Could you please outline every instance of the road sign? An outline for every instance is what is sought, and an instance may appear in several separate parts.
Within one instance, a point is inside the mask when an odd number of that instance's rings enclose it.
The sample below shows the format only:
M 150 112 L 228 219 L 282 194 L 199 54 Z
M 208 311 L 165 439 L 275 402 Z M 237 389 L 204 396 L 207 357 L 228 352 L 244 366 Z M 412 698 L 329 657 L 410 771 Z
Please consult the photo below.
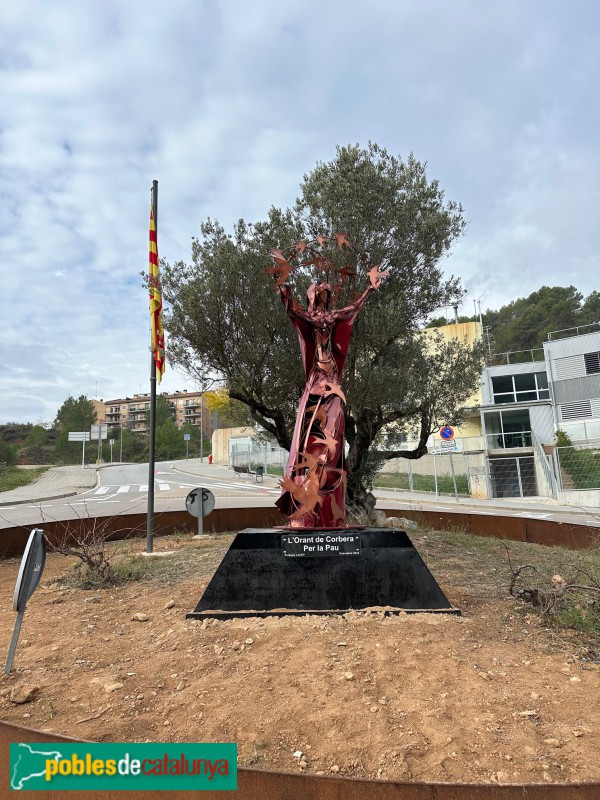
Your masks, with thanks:
M 68 441 L 82 441 L 80 442 L 90 441 L 90 432 L 68 432 Z
M 458 451 L 459 448 L 456 440 L 451 440 L 447 441 L 443 439 L 440 443 L 441 452 Z
M 213 493 L 209 490 L 205 488 L 194 488 L 188 495 L 186 499 L 186 509 L 192 516 L 197 517 L 199 516 L 199 510 L 201 505 L 202 515 L 203 517 L 208 515 L 214 509 L 215 503 L 215 499 Z M 199 498 L 201 498 L 201 503 L 199 502 Z
M 440 431 L 440 437 L 445 441 L 449 441 L 453 439 L 455 434 L 454 430 L 451 426 L 445 425 L 447 426 L 442 427 Z
M 42 529 L 34 529 L 29 536 L 21 562 L 13 598 L 13 610 L 17 612 L 17 618 L 4 669 L 4 673 L 10 673 L 27 602 L 32 595 L 40 581 L 46 558 L 46 547 L 44 533 Z
M 91 428 L 91 439 L 95 441 L 100 439 L 104 440 L 108 438 L 108 427 L 106 423 L 100 423 L 102 424 L 92 425 Z
M 190 441 L 191 439 L 191 434 L 187 433 L 185 433 L 183 437 L 184 441 Z
M 186 509 L 191 515 L 198 518 L 197 535 L 202 537 L 203 533 L 203 517 L 208 515 L 214 509 L 215 501 L 213 493 L 209 490 L 205 488 L 199 487 L 191 491 L 186 498 Z

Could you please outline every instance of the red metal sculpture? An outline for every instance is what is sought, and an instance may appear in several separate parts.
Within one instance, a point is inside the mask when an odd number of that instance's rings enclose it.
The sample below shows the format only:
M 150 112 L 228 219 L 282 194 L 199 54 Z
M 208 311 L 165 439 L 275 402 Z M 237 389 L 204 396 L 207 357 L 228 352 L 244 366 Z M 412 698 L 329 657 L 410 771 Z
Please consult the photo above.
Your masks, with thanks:
M 318 236 L 315 246 L 303 241 L 296 243 L 287 257 L 279 249 L 270 251 L 275 263 L 267 272 L 277 277 L 276 284 L 289 317 L 298 334 L 306 383 L 299 405 L 286 472 L 281 482 L 282 494 L 276 503 L 277 507 L 290 518 L 289 527 L 312 529 L 338 529 L 347 527 L 345 504 L 347 472 L 344 456 L 344 413 L 345 397 L 341 387 L 341 379 L 354 321 L 371 292 L 378 288 L 382 279 L 388 273 L 368 264 L 366 257 L 352 246 L 344 234 L 337 234 L 333 237 Z M 335 242 L 338 250 L 345 254 L 352 254 L 368 268 L 369 286 L 352 304 L 340 309 L 333 308 L 338 291 L 347 280 L 352 280 L 355 274 L 347 262 L 338 267 L 323 253 L 322 248 L 327 242 Z M 287 279 L 292 270 L 313 265 L 319 273 L 326 272 L 332 282 L 315 282 L 308 289 L 306 311 L 293 297 Z

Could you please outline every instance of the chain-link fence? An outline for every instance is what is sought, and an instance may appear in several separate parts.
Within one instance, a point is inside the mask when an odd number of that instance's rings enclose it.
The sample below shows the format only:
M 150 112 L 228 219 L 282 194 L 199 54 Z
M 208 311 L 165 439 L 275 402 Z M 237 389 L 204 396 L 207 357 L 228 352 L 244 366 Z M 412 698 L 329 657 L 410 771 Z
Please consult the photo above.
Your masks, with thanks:
M 485 459 L 482 453 L 459 453 L 450 451 L 439 453 L 430 453 L 419 459 L 410 459 L 398 458 L 387 461 L 376 477 L 373 485 L 377 488 L 399 489 L 414 492 L 430 492 L 439 495 L 469 496 L 485 498 L 488 494 Z
M 288 452 L 275 444 L 261 442 L 253 439 L 250 443 L 231 444 L 230 453 L 230 467 L 237 466 L 243 466 L 248 467 L 250 471 L 255 471 L 257 466 L 262 466 L 267 474 L 282 475 L 288 458 Z
M 600 489 L 600 440 L 584 444 L 575 444 L 571 446 L 558 447 L 554 450 L 561 491 Z

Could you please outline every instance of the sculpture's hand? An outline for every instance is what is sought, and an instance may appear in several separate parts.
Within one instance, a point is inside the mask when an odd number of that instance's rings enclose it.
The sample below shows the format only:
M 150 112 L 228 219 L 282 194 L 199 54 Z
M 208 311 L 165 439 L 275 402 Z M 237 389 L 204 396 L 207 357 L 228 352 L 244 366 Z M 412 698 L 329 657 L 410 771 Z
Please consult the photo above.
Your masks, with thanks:
M 370 287 L 377 290 L 380 286 L 383 278 L 389 276 L 389 271 L 379 271 L 379 266 L 375 265 L 368 273 L 370 281 Z
M 275 263 L 275 266 L 266 269 L 264 273 L 271 274 L 277 278 L 276 286 L 280 287 L 287 279 L 294 266 L 288 261 L 280 250 L 274 248 L 269 251 Z

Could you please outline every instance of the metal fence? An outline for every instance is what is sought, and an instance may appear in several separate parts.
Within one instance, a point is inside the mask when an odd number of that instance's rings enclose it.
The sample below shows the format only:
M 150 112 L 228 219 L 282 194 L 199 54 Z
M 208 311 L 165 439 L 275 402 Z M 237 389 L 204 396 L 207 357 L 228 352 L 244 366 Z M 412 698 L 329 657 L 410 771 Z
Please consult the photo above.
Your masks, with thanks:
M 229 466 L 247 466 L 251 471 L 255 471 L 257 466 L 263 466 L 266 473 L 279 474 L 283 474 L 284 469 L 289 455 L 287 451 L 275 444 L 269 443 L 264 443 L 257 440 L 253 440 L 249 443 L 232 444 L 229 455 Z
M 486 497 L 488 492 L 485 460 L 482 453 L 442 452 L 433 451 L 419 459 L 410 459 L 398 458 L 387 461 L 373 481 L 376 488 L 398 489 L 414 492 L 429 492 L 438 495 L 454 495 L 457 499 L 461 496 Z
M 431 493 L 437 497 L 442 495 L 453 496 L 458 500 L 462 497 L 486 498 L 531 497 L 538 496 L 557 497 L 557 491 L 600 490 L 600 440 L 564 447 L 555 448 L 553 456 L 548 456 L 536 438 L 532 436 L 533 454 L 487 457 L 484 452 L 433 451 L 419 459 L 394 459 L 387 462 L 376 476 L 374 482 L 375 488 Z M 249 443 L 232 444 L 230 452 L 230 466 L 246 466 L 253 472 L 260 464 L 268 474 L 283 475 L 289 453 L 275 444 L 253 440 Z
M 583 444 L 575 444 L 571 446 L 557 447 L 554 452 L 555 463 L 561 491 L 570 491 L 600 489 L 600 440 Z
M 556 498 L 557 496 L 558 486 L 551 457 L 546 454 L 536 435 L 532 432 L 532 444 L 534 451 L 535 460 L 539 466 L 539 481 L 544 483 L 545 492 L 543 493 Z

